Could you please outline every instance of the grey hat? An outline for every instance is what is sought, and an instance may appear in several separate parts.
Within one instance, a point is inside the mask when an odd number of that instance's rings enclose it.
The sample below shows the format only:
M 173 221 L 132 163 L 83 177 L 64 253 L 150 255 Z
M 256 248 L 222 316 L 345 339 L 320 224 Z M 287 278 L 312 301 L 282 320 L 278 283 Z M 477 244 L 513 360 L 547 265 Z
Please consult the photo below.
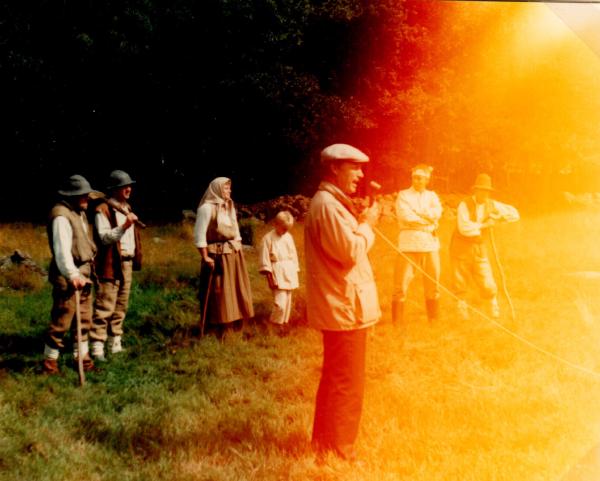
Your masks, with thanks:
M 321 150 L 321 163 L 327 163 L 333 161 L 338 161 L 343 160 L 358 163 L 364 163 L 369 162 L 369 157 L 358 149 L 348 144 L 333 144 Z
M 90 184 L 82 175 L 72 175 L 66 180 L 62 186 L 58 191 L 58 194 L 64 196 L 79 196 L 88 194 L 93 191 Z
M 120 170 L 113 170 L 109 176 L 109 180 L 107 188 L 110 189 L 114 189 L 131 185 L 137 183 L 131 179 L 130 175 L 124 171 Z

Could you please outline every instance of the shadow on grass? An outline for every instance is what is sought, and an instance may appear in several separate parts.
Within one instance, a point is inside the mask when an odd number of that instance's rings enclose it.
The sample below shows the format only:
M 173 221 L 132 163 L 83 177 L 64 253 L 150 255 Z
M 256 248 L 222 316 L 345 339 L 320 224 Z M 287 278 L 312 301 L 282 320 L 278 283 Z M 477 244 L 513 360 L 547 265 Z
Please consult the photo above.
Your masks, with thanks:
M 43 335 L 36 335 L 30 336 L 14 334 L 0 334 L 0 370 L 20 373 L 35 367 L 39 364 L 39 359 L 31 358 L 39 355 L 41 360 L 44 344 Z

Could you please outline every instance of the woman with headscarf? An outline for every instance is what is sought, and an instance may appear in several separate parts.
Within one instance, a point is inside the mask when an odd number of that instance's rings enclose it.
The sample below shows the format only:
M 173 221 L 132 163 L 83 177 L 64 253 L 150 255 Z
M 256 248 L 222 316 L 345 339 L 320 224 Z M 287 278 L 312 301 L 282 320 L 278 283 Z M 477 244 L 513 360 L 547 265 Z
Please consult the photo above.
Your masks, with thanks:
M 220 334 L 228 327 L 241 328 L 243 320 L 254 316 L 251 289 L 242 248 L 242 241 L 236 215 L 236 211 L 231 196 L 231 179 L 224 177 L 219 177 L 211 181 L 198 206 L 194 234 L 194 242 L 202 258 L 199 299 L 202 313 L 206 303 L 206 322 Z

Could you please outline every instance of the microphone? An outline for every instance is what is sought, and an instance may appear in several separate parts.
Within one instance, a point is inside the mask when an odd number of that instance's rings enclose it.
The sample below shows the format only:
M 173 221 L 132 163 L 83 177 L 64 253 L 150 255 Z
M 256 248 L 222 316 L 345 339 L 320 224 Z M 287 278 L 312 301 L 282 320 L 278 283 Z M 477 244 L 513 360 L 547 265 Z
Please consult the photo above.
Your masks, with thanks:
M 369 207 L 373 205 L 376 201 L 375 199 L 375 195 L 381 190 L 382 186 L 377 182 L 373 180 L 372 180 L 368 182 L 367 195 L 367 204 Z
M 377 182 L 373 180 L 370 180 L 368 186 L 375 191 L 377 191 L 381 190 L 382 186 Z

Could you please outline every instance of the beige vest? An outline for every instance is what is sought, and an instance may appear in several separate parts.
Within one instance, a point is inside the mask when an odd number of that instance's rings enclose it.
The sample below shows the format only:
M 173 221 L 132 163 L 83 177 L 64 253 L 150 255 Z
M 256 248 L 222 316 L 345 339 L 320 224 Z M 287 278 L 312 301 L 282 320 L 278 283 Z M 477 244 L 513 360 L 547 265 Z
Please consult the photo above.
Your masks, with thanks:
M 73 239 L 71 252 L 75 264 L 79 269 L 82 274 L 89 277 L 92 273 L 91 262 L 94 258 L 96 253 L 96 247 L 89 234 L 84 231 L 82 221 L 87 222 L 85 213 L 76 213 L 69 204 L 65 202 L 60 202 L 53 207 L 50 213 L 47 230 L 50 249 L 53 257 L 50 265 L 49 274 L 49 280 L 54 283 L 59 282 L 59 278 L 65 279 L 60 273 L 54 257 L 52 227 L 53 220 L 57 217 L 61 216 L 66 218 L 70 223 L 73 233 Z
M 237 231 L 235 224 L 237 220 L 230 226 L 219 224 L 217 220 L 217 212 L 218 206 L 212 204 L 212 214 L 211 219 L 207 228 L 206 236 L 207 244 L 208 244 L 207 249 L 209 253 L 218 254 L 227 254 L 231 253 L 235 250 L 239 250 L 241 247 L 240 243 L 234 241 Z

